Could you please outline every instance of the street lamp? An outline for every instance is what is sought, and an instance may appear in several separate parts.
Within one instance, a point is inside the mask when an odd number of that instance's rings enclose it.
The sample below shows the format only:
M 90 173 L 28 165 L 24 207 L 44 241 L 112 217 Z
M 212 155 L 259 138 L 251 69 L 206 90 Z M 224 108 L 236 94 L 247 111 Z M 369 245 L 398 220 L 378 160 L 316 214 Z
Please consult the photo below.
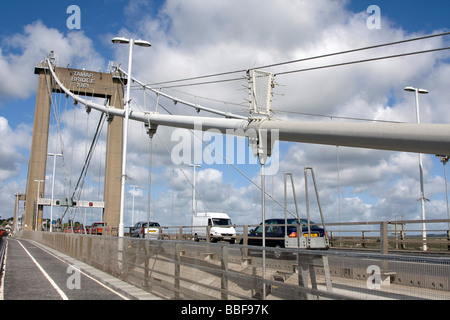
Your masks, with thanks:
M 38 213 L 39 215 L 38 206 L 40 205 L 38 205 L 40 189 L 40 183 L 42 182 L 46 182 L 43 180 L 35 180 L 33 181 L 38 182 L 37 196 L 36 201 L 36 210 L 35 227 L 35 231 L 39 231 L 37 230 L 38 224 Z
M 123 138 L 122 161 L 121 186 L 121 196 L 119 230 L 118 234 L 120 238 L 124 236 L 124 227 L 123 223 L 124 213 L 124 204 L 125 188 L 126 166 L 127 142 L 130 101 L 131 79 L 133 44 L 138 46 L 145 47 L 149 47 L 152 45 L 148 42 L 143 40 L 139 40 L 129 39 L 122 37 L 116 37 L 112 39 L 112 43 L 123 44 L 129 44 L 129 53 L 128 72 L 128 76 L 126 98 L 124 107 L 125 109 L 125 116 L 123 130 Z
M 422 159 L 422 155 L 423 154 L 419 153 L 419 165 L 421 196 L 420 194 L 421 206 L 422 216 L 422 220 L 425 220 L 425 207 L 424 203 L 425 201 L 423 181 L 423 172 Z M 428 91 L 424 89 L 420 89 L 409 86 L 404 88 L 405 91 L 414 92 L 415 92 L 416 115 L 417 119 L 417 123 L 420 124 L 419 100 L 418 95 L 421 94 L 428 94 Z M 426 238 L 426 226 L 425 222 L 423 222 L 422 227 L 422 235 L 424 243 L 423 244 L 423 251 L 427 251 Z
M 410 87 L 405 87 L 404 91 L 416 92 L 416 91 L 421 94 L 428 94 L 428 91 L 424 89 L 419 89 L 409 86 Z
M 57 156 L 61 157 L 64 155 L 60 154 L 48 153 L 48 156 L 53 156 L 54 160 L 53 165 L 53 171 L 52 182 L 51 201 L 50 220 L 50 232 L 52 232 L 52 230 L 53 222 L 52 224 L 53 218 L 53 207 L 54 191 L 55 173 L 56 162 L 56 158 Z
M 148 41 L 142 40 L 137 40 L 129 39 L 122 37 L 116 37 L 112 39 L 113 44 L 114 43 L 123 44 L 133 44 L 144 47 L 151 47 L 151 45 Z

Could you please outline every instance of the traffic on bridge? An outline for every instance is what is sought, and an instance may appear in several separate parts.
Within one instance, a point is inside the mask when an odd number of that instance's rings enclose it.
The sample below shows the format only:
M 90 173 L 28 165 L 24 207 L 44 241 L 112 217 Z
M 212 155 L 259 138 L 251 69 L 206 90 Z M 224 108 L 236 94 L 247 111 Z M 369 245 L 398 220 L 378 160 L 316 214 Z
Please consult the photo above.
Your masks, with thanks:
M 77 5 L 11 2 L 1 21 L 0 71 L 0 135 L 0 189 L 0 300 L 86 300 L 229 301 L 263 300 L 269 304 L 201 306 L 186 303 L 170 311 L 183 315 L 249 314 L 274 315 L 269 301 L 308 300 L 450 300 L 450 217 L 446 165 L 450 156 L 449 88 L 449 2 L 442 0 L 407 6 L 412 15 L 405 15 L 405 6 L 387 0 L 367 7 L 358 1 L 269 1 L 262 4 L 249 0 L 214 3 L 204 0 L 193 3 L 173 0 L 102 3 L 84 2 Z

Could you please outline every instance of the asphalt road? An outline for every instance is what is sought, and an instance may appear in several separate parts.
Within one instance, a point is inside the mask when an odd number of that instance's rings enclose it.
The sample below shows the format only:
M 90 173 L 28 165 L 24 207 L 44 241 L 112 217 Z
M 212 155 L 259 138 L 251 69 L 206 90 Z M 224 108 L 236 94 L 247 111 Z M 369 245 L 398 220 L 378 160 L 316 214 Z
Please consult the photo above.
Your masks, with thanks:
M 119 290 L 113 288 L 86 272 L 78 265 L 67 262 L 56 255 L 49 250 L 27 240 L 8 238 L 3 271 L 0 286 L 0 299 L 7 300 L 126 300 L 131 298 Z

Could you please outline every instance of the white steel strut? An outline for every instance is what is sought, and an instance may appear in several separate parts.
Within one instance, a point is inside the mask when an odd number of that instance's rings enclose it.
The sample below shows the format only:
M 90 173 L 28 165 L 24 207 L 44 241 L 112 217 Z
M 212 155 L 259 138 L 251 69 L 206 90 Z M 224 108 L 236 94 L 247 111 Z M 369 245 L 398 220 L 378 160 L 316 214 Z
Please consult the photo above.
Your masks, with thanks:
M 210 117 L 171 115 L 165 115 L 154 113 L 130 111 L 129 119 L 146 123 L 152 126 L 165 126 L 206 131 L 212 129 L 217 130 L 224 134 L 229 134 L 254 137 L 256 131 L 258 138 L 263 130 L 267 133 L 277 132 L 276 137 L 281 141 L 287 141 L 374 149 L 399 151 L 440 155 L 450 155 L 450 124 L 385 123 L 320 122 L 286 121 L 267 119 L 226 119 Z M 114 116 L 125 117 L 125 110 L 97 104 L 79 97 L 63 86 L 54 72 L 49 61 L 47 60 L 51 74 L 62 90 L 73 99 L 89 108 Z

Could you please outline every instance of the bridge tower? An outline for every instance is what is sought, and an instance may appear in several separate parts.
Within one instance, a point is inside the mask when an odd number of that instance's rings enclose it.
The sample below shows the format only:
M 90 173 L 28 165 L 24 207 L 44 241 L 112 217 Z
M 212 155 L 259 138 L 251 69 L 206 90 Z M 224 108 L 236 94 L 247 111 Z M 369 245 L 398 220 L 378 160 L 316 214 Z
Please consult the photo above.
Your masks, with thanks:
M 25 230 L 41 230 L 43 210 L 43 206 L 37 204 L 37 195 L 39 187 L 40 198 L 44 196 L 45 185 L 45 181 L 50 113 L 51 109 L 51 98 L 52 92 L 63 93 L 58 85 L 52 81 L 51 73 L 48 68 L 54 66 L 50 66 L 45 62 L 41 62 L 35 69 L 35 74 L 39 75 L 31 148 L 27 181 L 24 223 Z M 55 67 L 55 73 L 64 85 L 76 94 L 108 99 L 110 106 L 119 109 L 123 109 L 124 103 L 124 86 L 127 82 L 126 76 L 117 71 L 106 73 Z M 105 165 L 104 200 L 103 221 L 112 227 L 118 227 L 120 212 L 122 152 L 122 136 L 123 118 L 112 117 L 108 119 L 107 143 Z

